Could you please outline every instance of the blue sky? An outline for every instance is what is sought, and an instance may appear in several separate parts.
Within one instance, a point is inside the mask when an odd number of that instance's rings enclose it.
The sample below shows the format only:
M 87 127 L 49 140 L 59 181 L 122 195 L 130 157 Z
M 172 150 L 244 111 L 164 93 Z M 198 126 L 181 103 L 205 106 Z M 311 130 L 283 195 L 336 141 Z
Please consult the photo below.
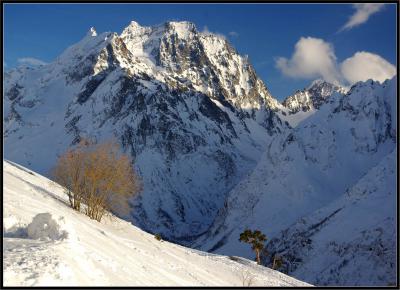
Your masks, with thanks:
M 329 46 L 327 54 L 334 54 L 331 58 L 337 68 L 346 59 L 354 56 L 356 52 L 367 51 L 369 55 L 361 55 L 348 63 L 348 67 L 364 67 L 363 61 L 353 64 L 360 59 L 364 61 L 375 60 L 379 66 L 383 63 L 382 59 L 391 64 L 396 66 L 396 6 L 392 4 L 383 5 L 377 12 L 370 14 L 368 20 L 347 29 L 339 31 L 356 12 L 362 13 L 350 4 L 4 4 L 4 63 L 7 69 L 15 66 L 27 59 L 34 58 L 50 63 L 66 48 L 82 38 L 91 26 L 95 27 L 97 32 L 112 31 L 119 33 L 133 20 L 144 26 L 157 24 L 172 20 L 185 20 L 193 22 L 200 31 L 205 29 L 225 35 L 240 54 L 247 54 L 257 72 L 274 96 L 281 99 L 299 89 L 307 86 L 314 79 L 321 76 L 328 78 L 334 74 L 313 67 L 311 72 L 303 73 L 303 68 L 298 69 L 298 60 L 293 55 L 296 43 L 302 42 L 307 52 L 309 45 L 316 44 Z M 336 75 L 333 79 L 357 79 L 359 73 L 349 72 L 345 77 Z M 277 60 L 282 57 L 281 66 L 277 66 Z

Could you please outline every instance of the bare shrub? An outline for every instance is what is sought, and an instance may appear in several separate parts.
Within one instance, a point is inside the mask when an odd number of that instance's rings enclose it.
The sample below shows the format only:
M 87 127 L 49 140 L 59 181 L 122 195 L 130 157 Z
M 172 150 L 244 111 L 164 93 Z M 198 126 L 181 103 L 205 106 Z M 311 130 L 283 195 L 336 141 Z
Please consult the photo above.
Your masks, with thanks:
M 82 140 L 75 149 L 69 149 L 63 154 L 59 157 L 55 166 L 52 171 L 52 175 L 54 180 L 65 188 L 65 191 L 68 196 L 71 207 L 76 210 L 80 211 L 82 199 L 83 199 L 84 176 L 83 172 L 84 166 L 84 150 L 85 144 Z
M 255 277 L 250 271 L 246 269 L 241 272 L 240 273 L 240 277 L 242 284 L 243 287 L 249 287 L 253 285 L 255 281 Z
M 83 139 L 75 149 L 70 149 L 59 158 L 53 174 L 56 181 L 66 188 L 71 207 L 79 211 L 81 208 L 81 202 L 85 203 L 84 211 L 89 217 L 98 221 L 108 212 L 117 212 L 120 214 L 127 214 L 129 211 L 129 199 L 141 190 L 141 183 L 132 166 L 132 161 L 128 155 L 122 154 L 118 145 L 115 141 L 111 141 L 100 144 L 95 144 Z

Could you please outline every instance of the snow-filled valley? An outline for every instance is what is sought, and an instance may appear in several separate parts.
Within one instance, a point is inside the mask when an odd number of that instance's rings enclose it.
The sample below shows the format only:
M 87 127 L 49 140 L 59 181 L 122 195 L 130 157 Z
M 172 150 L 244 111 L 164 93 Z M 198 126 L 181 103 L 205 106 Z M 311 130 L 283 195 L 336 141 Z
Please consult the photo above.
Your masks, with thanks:
M 131 224 L 116 217 L 106 218 L 100 223 L 90 219 L 86 216 L 69 208 L 68 200 L 61 186 L 40 175 L 14 163 L 3 161 L 4 179 L 3 193 L 4 197 L 3 254 L 4 286 L 241 286 L 251 280 L 252 286 L 305 286 L 309 285 L 279 272 L 259 265 L 252 261 L 243 258 L 222 256 L 199 251 L 164 241 L 157 241 L 154 236 L 139 229 Z

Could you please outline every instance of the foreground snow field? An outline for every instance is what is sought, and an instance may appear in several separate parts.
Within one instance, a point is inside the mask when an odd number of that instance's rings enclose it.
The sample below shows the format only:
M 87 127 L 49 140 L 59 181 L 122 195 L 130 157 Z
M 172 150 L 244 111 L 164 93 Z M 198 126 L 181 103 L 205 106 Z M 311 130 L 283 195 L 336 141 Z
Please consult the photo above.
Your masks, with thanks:
M 4 246 L 3 251 L 4 286 L 37 286 L 41 285 L 52 286 L 57 285 L 86 286 L 129 286 L 142 285 L 165 286 L 179 285 L 184 286 L 210 286 L 214 285 L 229 286 L 241 286 L 250 282 L 254 286 L 308 286 L 310 285 L 273 270 L 257 265 L 253 262 L 244 258 L 216 255 L 191 249 L 164 241 L 158 241 L 151 235 L 122 220 L 115 217 L 111 220 L 106 217 L 101 224 L 69 208 L 61 187 L 48 179 L 16 164 L 4 160 L 3 165 L 4 172 L 3 237 Z

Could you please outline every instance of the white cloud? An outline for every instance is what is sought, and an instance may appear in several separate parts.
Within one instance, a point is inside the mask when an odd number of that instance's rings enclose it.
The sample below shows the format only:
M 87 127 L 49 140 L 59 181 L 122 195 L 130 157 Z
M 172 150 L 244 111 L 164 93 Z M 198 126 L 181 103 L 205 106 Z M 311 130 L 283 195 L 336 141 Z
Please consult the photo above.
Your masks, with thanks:
M 307 79 L 312 78 L 321 77 L 330 82 L 338 83 L 339 79 L 339 74 L 336 67 L 336 57 L 334 51 L 333 46 L 321 39 L 309 37 L 303 37 L 295 44 L 295 50 L 290 60 L 280 56 L 276 61 L 276 67 L 281 70 L 283 74 L 295 78 L 303 78 Z
M 396 67 L 391 64 L 380 56 L 372 53 L 362 51 L 355 53 L 352 57 L 348 58 L 342 62 L 341 67 L 341 72 L 343 76 L 348 82 L 352 84 L 358 81 L 365 81 L 369 79 L 376 80 L 382 82 L 387 79 L 391 79 L 396 73 Z
M 31 57 L 23 57 L 25 58 L 21 58 L 17 59 L 17 62 L 20 64 L 24 65 L 33 66 L 46 65 L 47 63 L 39 59 Z
M 237 37 L 240 35 L 235 31 L 231 31 L 227 34 L 230 36 L 233 37 Z
M 351 85 L 358 81 L 363 81 L 370 79 L 382 82 L 387 79 L 391 79 L 396 73 L 396 67 L 380 56 L 369 52 L 357 52 L 352 56 L 344 60 L 342 63 L 338 64 L 333 46 L 321 39 L 309 37 L 305 38 L 303 37 L 296 43 L 294 53 L 290 59 L 280 57 L 276 59 L 276 66 L 284 75 L 294 78 L 310 79 L 321 78 L 328 82 L 344 86 Z
M 360 4 L 353 4 L 353 6 L 356 10 L 354 14 L 350 17 L 348 21 L 339 31 L 348 30 L 353 28 L 364 23 L 368 20 L 370 16 L 376 13 L 382 9 L 384 4 L 380 3 L 366 3 L 362 4 L 358 3 Z

